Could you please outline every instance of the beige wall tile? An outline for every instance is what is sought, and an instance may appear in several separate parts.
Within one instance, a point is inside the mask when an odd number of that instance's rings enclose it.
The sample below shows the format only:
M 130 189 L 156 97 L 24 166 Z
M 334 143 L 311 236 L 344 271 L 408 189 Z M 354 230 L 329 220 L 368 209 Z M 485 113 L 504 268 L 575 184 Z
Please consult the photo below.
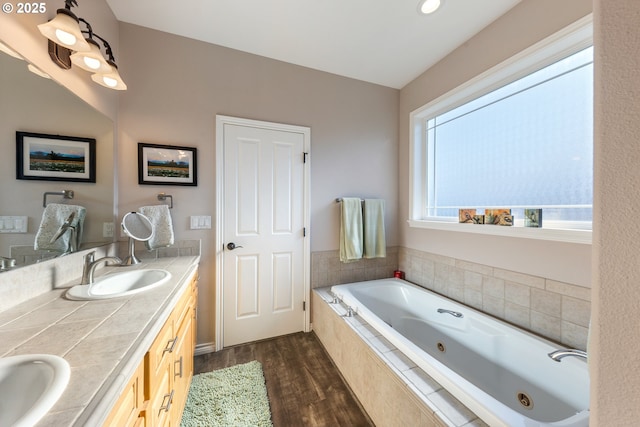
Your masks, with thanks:
M 562 313 L 562 295 L 535 288 L 531 290 L 531 309 L 541 313 L 543 313 L 560 318 Z
M 589 327 L 591 308 L 591 304 L 587 301 L 581 300 L 566 296 L 562 296 L 562 319 L 569 322 L 585 327 Z

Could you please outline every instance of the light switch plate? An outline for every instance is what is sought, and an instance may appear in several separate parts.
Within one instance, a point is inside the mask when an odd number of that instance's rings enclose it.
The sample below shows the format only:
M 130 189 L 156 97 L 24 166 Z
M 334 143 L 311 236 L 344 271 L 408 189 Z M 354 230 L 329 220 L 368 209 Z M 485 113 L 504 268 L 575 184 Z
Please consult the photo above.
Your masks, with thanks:
M 190 229 L 194 230 L 197 229 L 211 229 L 212 225 L 211 224 L 211 216 L 191 216 L 190 219 Z
M 114 230 L 115 226 L 113 222 L 104 222 L 103 225 L 103 237 L 113 237 L 114 235 Z
M 0 216 L 0 233 L 27 233 L 28 216 Z

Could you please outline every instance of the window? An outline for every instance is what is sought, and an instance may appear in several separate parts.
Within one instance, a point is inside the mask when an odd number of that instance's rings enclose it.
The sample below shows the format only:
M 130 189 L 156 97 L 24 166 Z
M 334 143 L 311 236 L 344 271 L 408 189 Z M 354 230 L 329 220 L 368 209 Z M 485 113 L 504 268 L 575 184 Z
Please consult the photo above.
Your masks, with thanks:
M 543 227 L 547 229 L 591 229 L 593 189 L 593 49 L 590 45 L 591 25 L 583 26 L 580 31 L 572 30 L 569 35 L 556 36 L 557 40 L 532 49 L 476 79 L 462 88 L 445 95 L 412 114 L 413 137 L 412 146 L 412 221 L 457 222 L 458 209 L 469 209 L 510 208 L 514 217 L 514 226 L 523 226 L 524 208 L 543 208 Z M 484 232 L 493 227 L 480 225 Z

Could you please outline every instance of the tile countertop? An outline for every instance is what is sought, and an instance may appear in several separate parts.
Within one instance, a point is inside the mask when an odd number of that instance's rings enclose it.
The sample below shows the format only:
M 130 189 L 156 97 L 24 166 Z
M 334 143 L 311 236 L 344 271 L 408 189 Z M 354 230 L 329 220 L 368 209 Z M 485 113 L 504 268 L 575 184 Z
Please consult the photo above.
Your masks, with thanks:
M 186 287 L 199 262 L 198 255 L 170 258 L 161 258 L 129 267 L 106 267 L 97 271 L 96 276 L 137 268 L 158 268 L 168 270 L 172 275 L 171 281 L 157 288 L 133 296 L 94 301 L 73 301 L 63 298 L 66 289 L 56 289 L 33 298 L 0 313 L 0 357 L 37 353 L 53 354 L 65 358 L 71 367 L 71 377 L 66 390 L 55 405 L 36 426 L 99 426 L 104 422 L 126 383 L 136 369 Z M 69 288 L 78 283 L 79 279 L 69 284 Z

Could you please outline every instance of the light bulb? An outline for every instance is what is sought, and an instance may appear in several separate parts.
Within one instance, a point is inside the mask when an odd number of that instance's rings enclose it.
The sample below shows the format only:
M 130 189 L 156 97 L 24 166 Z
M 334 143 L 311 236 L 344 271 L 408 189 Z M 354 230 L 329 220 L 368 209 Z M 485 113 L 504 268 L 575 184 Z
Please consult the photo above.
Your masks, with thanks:
M 66 45 L 70 45 L 70 46 L 75 44 L 77 39 L 76 38 L 73 34 L 67 32 L 59 29 L 55 29 L 55 34 L 59 41 Z
M 420 9 L 421 13 L 425 14 L 429 14 L 434 12 L 440 7 L 441 1 L 439 0 L 423 0 L 421 4 L 420 5 Z
M 101 64 L 99 60 L 97 59 L 85 56 L 83 59 L 85 65 L 93 70 L 95 70 L 99 69 Z
M 118 85 L 118 81 L 115 79 L 111 78 L 107 76 L 103 76 L 103 82 L 108 86 L 112 88 L 116 87 Z

